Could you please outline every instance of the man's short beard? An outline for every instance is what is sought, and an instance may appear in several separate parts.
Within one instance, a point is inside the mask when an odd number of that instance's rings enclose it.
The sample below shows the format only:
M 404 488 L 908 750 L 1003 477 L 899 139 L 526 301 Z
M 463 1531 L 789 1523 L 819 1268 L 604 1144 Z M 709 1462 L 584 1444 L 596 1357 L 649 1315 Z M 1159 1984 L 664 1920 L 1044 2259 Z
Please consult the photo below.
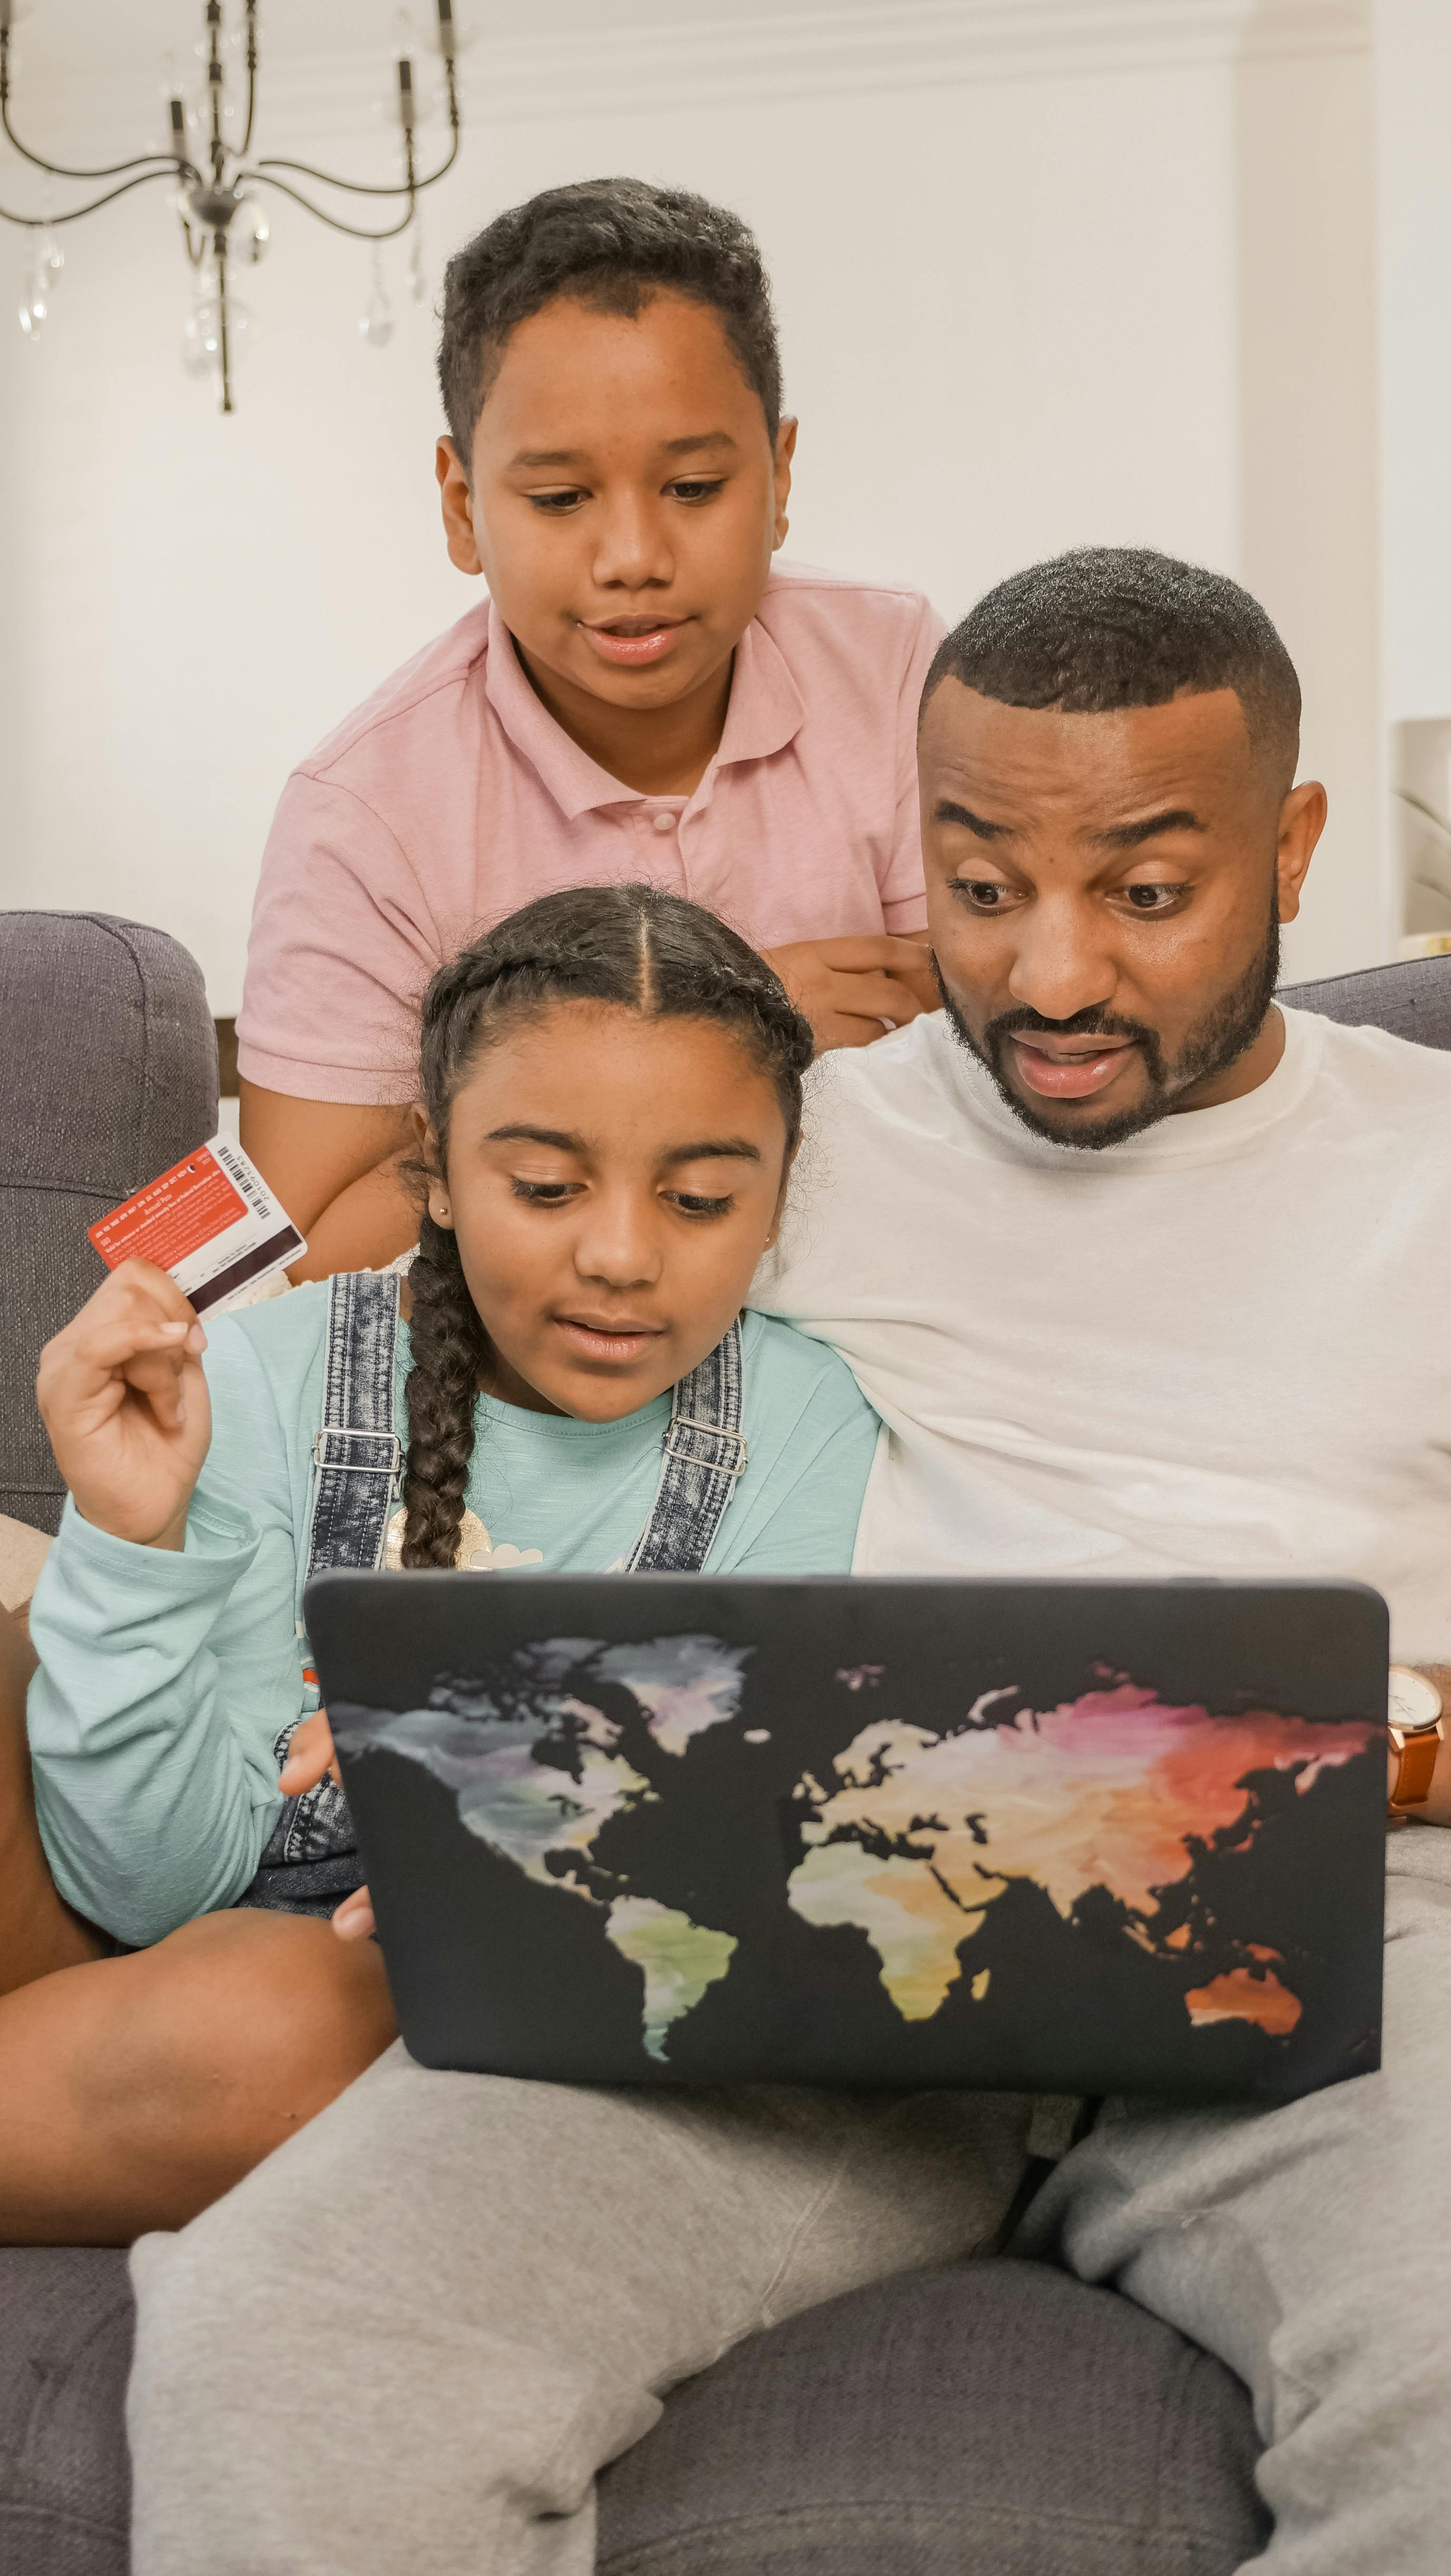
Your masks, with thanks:
M 1281 968 L 1278 911 L 1272 913 L 1264 946 L 1242 977 L 1201 1016 L 1173 1064 L 1167 1063 L 1157 1032 L 1149 1026 L 1093 1006 L 1064 1021 L 1049 1021 L 1027 1007 L 1004 1013 L 988 1023 L 980 1040 L 974 1036 L 933 963 L 947 1018 L 956 1038 L 986 1069 L 1007 1106 L 1036 1134 L 1055 1143 L 1097 1152 L 1153 1127 L 1171 1113 L 1182 1093 L 1227 1071 L 1256 1040 L 1272 1003 Z M 1083 1126 L 1047 1117 L 1008 1084 L 1002 1069 L 1004 1043 L 1014 1034 L 1033 1032 L 1062 1036 L 1090 1034 L 1128 1038 L 1139 1047 L 1148 1086 L 1139 1104 Z

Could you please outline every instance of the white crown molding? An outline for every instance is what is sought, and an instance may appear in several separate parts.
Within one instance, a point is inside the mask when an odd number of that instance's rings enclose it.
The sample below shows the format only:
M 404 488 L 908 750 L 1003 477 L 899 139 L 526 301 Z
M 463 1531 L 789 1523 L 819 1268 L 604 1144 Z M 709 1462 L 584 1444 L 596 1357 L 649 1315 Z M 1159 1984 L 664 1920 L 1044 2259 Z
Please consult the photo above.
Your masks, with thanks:
M 690 22 L 617 24 L 610 30 L 522 36 L 474 35 L 460 62 L 466 123 L 475 131 L 504 123 L 685 109 L 767 99 L 874 94 L 886 89 L 1081 77 L 1123 71 L 1367 52 L 1372 0 L 874 0 L 874 5 L 760 10 Z M 390 175 L 394 155 L 376 104 L 390 86 L 388 58 L 344 45 L 334 57 L 268 57 L 265 34 L 259 148 L 309 154 L 344 139 L 375 144 L 359 174 Z M 154 131 L 160 114 L 154 66 L 98 79 L 81 62 L 66 80 L 18 81 L 12 111 L 29 142 L 64 153 L 97 136 L 105 146 Z M 0 180 L 7 202 L 18 203 L 22 166 L 0 145 Z M 421 159 L 442 128 L 436 115 L 425 129 Z M 418 65 L 421 86 L 438 79 L 436 62 Z M 465 26 L 480 0 L 461 0 L 458 17 Z

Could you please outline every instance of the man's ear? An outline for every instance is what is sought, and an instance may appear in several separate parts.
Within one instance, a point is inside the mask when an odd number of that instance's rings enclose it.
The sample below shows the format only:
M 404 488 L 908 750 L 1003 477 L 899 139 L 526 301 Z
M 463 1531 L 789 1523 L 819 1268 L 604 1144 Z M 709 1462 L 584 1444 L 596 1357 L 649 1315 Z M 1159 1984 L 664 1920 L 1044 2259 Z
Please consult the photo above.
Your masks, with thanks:
M 1298 914 L 1303 883 L 1327 817 L 1328 799 L 1324 786 L 1316 780 L 1297 785 L 1284 800 L 1279 817 L 1277 855 L 1278 917 L 1281 923 L 1293 921 Z
M 773 539 L 773 552 L 784 543 L 789 527 L 787 512 L 791 488 L 792 468 L 799 423 L 793 416 L 781 420 L 775 443 L 774 476 L 775 517 Z
M 452 437 L 445 435 L 437 440 L 435 470 L 440 490 L 442 515 L 449 558 L 463 573 L 478 576 L 482 571 L 472 519 L 472 497 L 468 477 Z

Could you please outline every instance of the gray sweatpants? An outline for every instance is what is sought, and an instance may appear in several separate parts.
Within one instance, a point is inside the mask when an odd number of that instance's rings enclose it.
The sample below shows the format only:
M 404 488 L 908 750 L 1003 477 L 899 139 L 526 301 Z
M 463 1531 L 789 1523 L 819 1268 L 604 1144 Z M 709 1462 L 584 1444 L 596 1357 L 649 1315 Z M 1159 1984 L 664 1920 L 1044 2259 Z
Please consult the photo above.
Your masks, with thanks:
M 771 2092 L 685 2097 L 578 2091 L 424 2072 L 396 2048 L 327 2112 L 181 2235 L 144 2238 L 133 2255 L 139 2330 L 128 2417 L 135 2465 L 135 2576 L 519 2576 L 589 2576 L 594 2556 L 593 2475 L 655 2422 L 662 2393 L 756 2329 L 859 2283 L 968 2249 L 992 2231 L 1021 2173 L 1028 2106 L 1001 2098 L 935 2095 L 895 2104 Z M 1221 2355 L 1251 2386 L 1266 2443 L 1261 2485 L 1278 2518 L 1266 2576 L 1439 2576 L 1446 2563 L 1451 2459 L 1451 1835 L 1411 1828 L 1391 1841 L 1385 2068 L 1275 2112 L 1110 2109 L 1096 2132 L 1064 2159 L 1031 2213 L 1026 2244 L 1123 2289 Z

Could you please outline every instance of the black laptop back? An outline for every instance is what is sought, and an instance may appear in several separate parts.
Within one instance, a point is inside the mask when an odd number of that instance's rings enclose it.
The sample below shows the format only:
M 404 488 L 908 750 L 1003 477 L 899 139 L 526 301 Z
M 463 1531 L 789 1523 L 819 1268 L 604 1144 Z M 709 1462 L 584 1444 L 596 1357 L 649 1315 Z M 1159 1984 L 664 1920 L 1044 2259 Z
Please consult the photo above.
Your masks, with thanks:
M 1387 1621 L 1380 1597 L 1355 1585 L 337 1574 L 309 1586 L 306 1610 L 404 2039 L 422 2063 L 573 2082 L 787 2082 L 1201 2096 L 1295 2094 L 1378 2065 L 1384 1846 Z

